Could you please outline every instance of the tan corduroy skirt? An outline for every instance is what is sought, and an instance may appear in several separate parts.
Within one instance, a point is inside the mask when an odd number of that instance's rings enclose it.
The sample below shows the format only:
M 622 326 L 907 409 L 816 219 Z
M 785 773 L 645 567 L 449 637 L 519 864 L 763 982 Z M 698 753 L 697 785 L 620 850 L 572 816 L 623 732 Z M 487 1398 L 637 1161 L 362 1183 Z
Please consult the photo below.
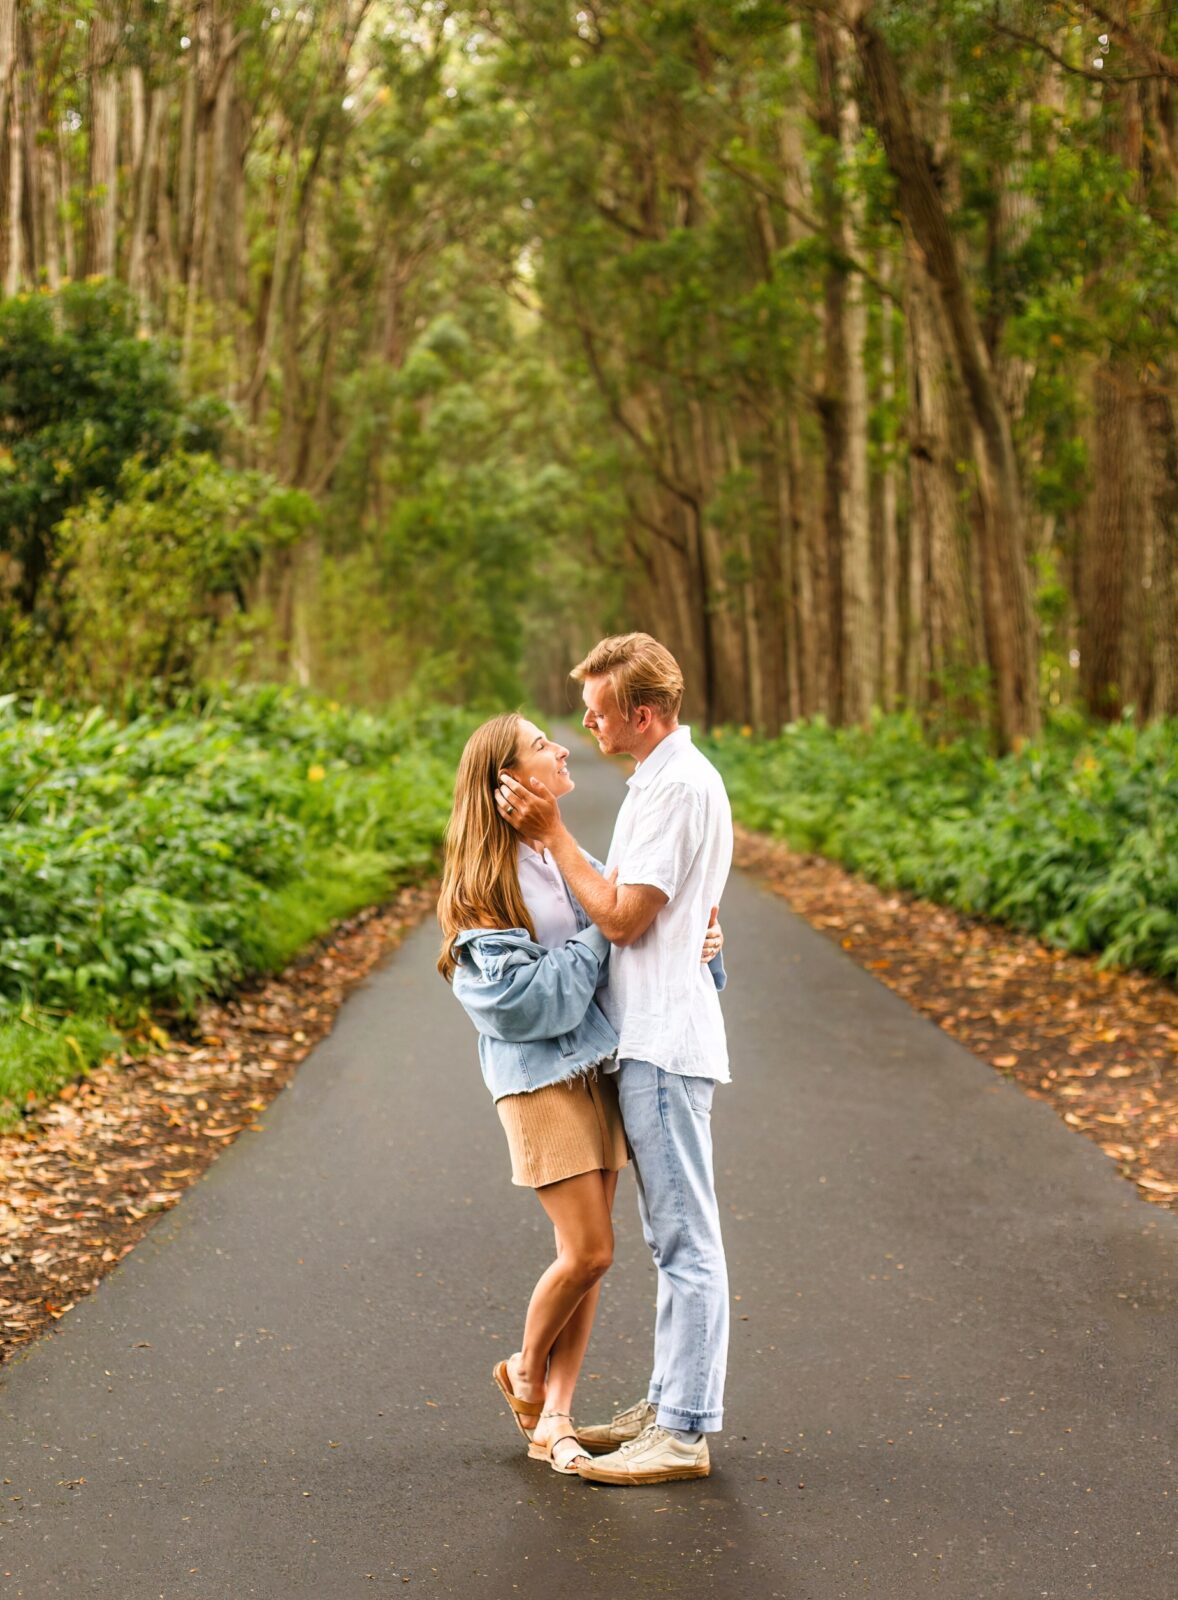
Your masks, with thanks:
M 619 1106 L 615 1076 L 592 1068 L 576 1077 L 529 1092 L 506 1096 L 495 1103 L 506 1133 L 512 1162 L 512 1183 L 536 1189 L 592 1170 L 618 1170 L 628 1164 L 628 1151 Z

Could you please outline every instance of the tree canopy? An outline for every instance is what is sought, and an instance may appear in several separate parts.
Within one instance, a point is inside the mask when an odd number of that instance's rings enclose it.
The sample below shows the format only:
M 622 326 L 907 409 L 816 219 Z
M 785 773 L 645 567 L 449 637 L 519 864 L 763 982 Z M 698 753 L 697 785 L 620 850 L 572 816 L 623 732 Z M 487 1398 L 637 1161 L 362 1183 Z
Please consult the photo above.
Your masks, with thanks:
M 1045 707 L 1076 702 L 1098 717 L 1178 711 L 1175 126 L 1178 20 L 1141 0 L 975 0 L 559 5 L 541 0 L 470 6 L 378 0 L 68 7 L 0 0 L 0 377 L 9 472 L 0 489 L 6 654 L 28 678 L 46 669 L 12 640 L 61 638 L 70 616 L 53 528 L 93 493 L 150 529 L 143 477 L 178 447 L 198 474 L 209 441 L 226 471 L 256 471 L 317 503 L 292 534 L 264 540 L 236 583 L 250 623 L 249 669 L 379 700 L 413 685 L 457 697 L 553 694 L 569 661 L 604 628 L 645 626 L 683 659 L 695 714 L 768 728 L 815 714 L 855 724 L 876 704 L 986 719 L 1004 747 L 1034 732 Z M 216 441 L 183 435 L 196 402 L 227 417 Z M 215 628 L 202 646 L 209 662 L 228 660 Z M 210 614 L 194 577 L 193 613 Z

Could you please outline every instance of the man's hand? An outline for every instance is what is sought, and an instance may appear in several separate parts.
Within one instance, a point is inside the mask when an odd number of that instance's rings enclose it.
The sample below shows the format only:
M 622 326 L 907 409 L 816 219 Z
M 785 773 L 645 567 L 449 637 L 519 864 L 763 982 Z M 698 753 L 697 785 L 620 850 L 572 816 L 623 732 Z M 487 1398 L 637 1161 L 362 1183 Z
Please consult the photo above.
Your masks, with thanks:
M 703 962 L 711 962 L 723 947 L 724 941 L 723 931 L 718 921 L 718 906 L 712 906 L 700 960 Z
M 550 847 L 563 827 L 558 802 L 546 785 L 534 777 L 526 787 L 507 773 L 499 772 L 500 786 L 495 792 L 495 801 L 501 816 L 527 839 L 536 841 L 546 848 Z
M 548 788 L 537 778 L 525 785 L 502 771 L 495 799 L 498 810 L 505 820 L 527 839 L 549 849 L 566 882 L 594 924 L 614 945 L 625 946 L 640 938 L 669 897 L 661 890 L 651 885 L 629 884 L 617 888 L 617 868 L 604 877 L 591 866 L 561 819 L 558 803 Z

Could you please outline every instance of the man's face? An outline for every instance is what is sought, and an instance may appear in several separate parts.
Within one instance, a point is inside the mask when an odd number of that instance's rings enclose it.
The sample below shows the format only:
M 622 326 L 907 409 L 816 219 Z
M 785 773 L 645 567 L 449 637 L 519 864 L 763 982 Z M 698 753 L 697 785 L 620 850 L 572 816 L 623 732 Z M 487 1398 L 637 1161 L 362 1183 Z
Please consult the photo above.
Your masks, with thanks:
M 614 690 L 608 676 L 588 677 L 583 684 L 583 701 L 585 705 L 583 724 L 594 736 L 602 753 L 606 755 L 630 753 L 632 741 L 637 735 L 633 720 L 624 716 L 619 708 Z

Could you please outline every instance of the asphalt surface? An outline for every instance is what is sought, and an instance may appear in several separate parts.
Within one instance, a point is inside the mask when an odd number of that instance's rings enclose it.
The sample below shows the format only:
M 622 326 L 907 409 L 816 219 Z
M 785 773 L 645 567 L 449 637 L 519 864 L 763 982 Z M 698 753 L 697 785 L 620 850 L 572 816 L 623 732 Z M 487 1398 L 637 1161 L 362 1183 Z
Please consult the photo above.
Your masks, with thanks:
M 489 1377 L 493 1362 L 517 1346 L 523 1305 L 551 1244 L 535 1197 L 510 1185 L 505 1143 L 477 1070 L 473 1030 L 434 972 L 435 928 L 424 925 L 345 1006 L 335 1029 L 265 1115 L 265 1132 L 239 1139 L 88 1300 L 0 1375 L 0 1594 L 13 1600 L 66 1596 L 124 1600 L 357 1600 L 410 1593 L 546 1600 L 705 1593 L 794 1600 L 935 1596 L 955 1600 L 1175 1600 L 1178 1590 L 1176 1219 L 1141 1202 L 1102 1154 L 886 991 L 753 882 L 734 877 L 722 910 L 731 982 L 724 997 L 735 1081 L 717 1094 L 714 1137 L 734 1300 L 727 1429 L 714 1442 L 710 1479 L 640 1490 L 592 1488 L 527 1460 Z M 618 1191 L 618 1246 L 577 1407 L 586 1422 L 643 1393 L 655 1289 L 627 1176 Z M 585 844 L 604 854 L 623 774 L 579 745 L 567 815 Z

